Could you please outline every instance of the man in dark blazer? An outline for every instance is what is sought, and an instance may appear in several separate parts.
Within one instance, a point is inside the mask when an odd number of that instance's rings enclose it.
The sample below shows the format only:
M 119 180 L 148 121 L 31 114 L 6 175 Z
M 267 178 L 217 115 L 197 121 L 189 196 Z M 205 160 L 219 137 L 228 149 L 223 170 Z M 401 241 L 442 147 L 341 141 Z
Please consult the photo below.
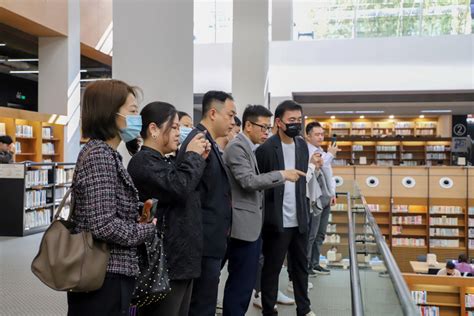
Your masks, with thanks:
M 230 181 L 232 192 L 233 205 L 231 238 L 228 243 L 227 253 L 228 269 L 229 274 L 225 287 L 223 307 L 223 316 L 244 316 L 247 311 L 253 288 L 255 284 L 259 257 L 261 250 L 261 234 L 263 219 L 263 190 L 284 185 L 285 181 L 297 181 L 300 176 L 307 176 L 303 172 L 296 170 L 278 170 L 267 173 L 260 173 L 255 156 L 254 150 L 267 139 L 271 125 L 270 120 L 272 113 L 262 105 L 248 105 L 243 114 L 242 131 L 229 143 L 225 149 L 223 158 L 230 172 Z
M 234 119 L 236 112 L 234 101 L 229 94 L 219 91 L 209 91 L 204 96 L 202 106 L 202 113 L 203 117 L 199 125 L 191 132 L 183 143 L 176 159 L 180 162 L 190 140 L 198 133 L 204 133 L 212 148 L 206 161 L 206 167 L 198 187 L 200 195 L 200 202 L 191 204 L 197 206 L 196 212 L 200 212 L 202 216 L 203 242 L 203 252 L 200 277 L 194 280 L 193 289 L 189 313 L 190 316 L 215 316 L 221 264 L 226 252 L 227 241 L 230 233 L 232 215 L 231 192 L 227 170 L 215 139 L 219 137 L 224 137 L 230 132 L 234 125 Z
M 292 259 L 292 276 L 297 307 L 297 315 L 314 315 L 310 307 L 311 303 L 308 297 L 308 265 L 307 256 L 309 203 L 306 197 L 306 180 L 303 176 L 296 183 L 286 182 L 285 185 L 266 190 L 265 195 L 264 221 L 262 235 L 263 242 L 262 251 L 264 258 L 261 281 L 263 315 L 278 315 L 274 308 L 277 298 L 279 275 L 287 252 Z M 302 128 L 302 107 L 293 101 L 287 100 L 278 105 L 275 112 L 275 123 L 278 127 L 278 132 L 270 138 L 256 150 L 256 156 L 260 172 L 264 173 L 284 169 L 297 169 L 306 173 L 308 169 L 309 156 L 307 146 L 304 140 L 299 136 Z

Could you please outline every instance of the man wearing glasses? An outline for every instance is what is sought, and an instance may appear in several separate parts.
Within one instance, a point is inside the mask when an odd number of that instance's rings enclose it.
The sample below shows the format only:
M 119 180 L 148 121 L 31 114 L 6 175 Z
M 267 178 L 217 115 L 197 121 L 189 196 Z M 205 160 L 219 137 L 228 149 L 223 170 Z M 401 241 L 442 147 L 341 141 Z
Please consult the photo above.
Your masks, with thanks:
M 255 283 L 261 247 L 261 231 L 263 223 L 263 190 L 279 186 L 283 187 L 285 181 L 296 182 L 301 176 L 305 177 L 306 173 L 290 168 L 277 170 L 261 174 L 254 153 L 256 147 L 266 141 L 270 128 L 270 120 L 272 113 L 266 108 L 260 105 L 250 105 L 245 109 L 242 119 L 242 131 L 225 148 L 223 159 L 230 171 L 230 181 L 232 193 L 232 204 L 233 208 L 231 238 L 228 243 L 226 257 L 228 261 L 228 269 L 229 275 L 225 286 L 223 306 L 223 315 L 239 315 L 244 316 L 247 310 Z

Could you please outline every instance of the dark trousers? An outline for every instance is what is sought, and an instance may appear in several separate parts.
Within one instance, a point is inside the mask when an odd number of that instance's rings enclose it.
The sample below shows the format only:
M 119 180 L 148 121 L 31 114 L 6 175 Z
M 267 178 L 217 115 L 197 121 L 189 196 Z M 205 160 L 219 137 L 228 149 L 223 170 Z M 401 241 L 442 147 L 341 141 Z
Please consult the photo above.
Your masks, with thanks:
M 326 235 L 330 212 L 331 212 L 331 199 L 322 200 L 323 204 L 323 209 L 321 214 L 317 216 L 312 217 L 310 224 L 310 230 L 308 250 L 308 255 L 309 267 L 312 268 L 315 266 L 319 265 L 319 262 L 321 251 L 322 246 Z
M 143 307 L 139 308 L 138 313 L 139 316 L 159 316 L 163 315 L 172 316 L 186 316 L 188 315 L 193 285 L 193 280 L 171 280 L 170 283 L 171 288 L 171 292 L 162 300 L 157 303 L 148 305 Z
M 261 252 L 261 237 L 253 242 L 246 241 L 230 238 L 227 249 L 228 271 L 229 274 L 225 285 L 223 305 L 223 316 L 244 316 L 247 311 L 250 302 L 252 291 L 256 281 L 259 257 Z
M 68 316 L 102 316 L 106 315 L 109 316 L 121 315 L 128 316 L 129 314 L 130 303 L 135 284 L 135 279 L 136 278 L 118 274 L 107 273 L 102 287 L 98 290 L 90 292 L 67 292 L 68 312 Z
M 262 253 L 260 253 L 259 258 L 258 266 L 257 271 L 255 287 L 254 287 L 256 294 L 260 293 L 261 291 L 261 282 L 262 270 L 264 262 L 264 258 Z
M 295 298 L 297 306 L 297 315 L 304 315 L 310 312 L 310 301 L 308 297 L 308 271 L 307 252 L 308 234 L 299 232 L 298 228 L 285 228 L 283 233 L 267 231 L 263 233 L 263 248 L 264 263 L 262 271 L 262 278 L 261 282 L 262 292 L 263 315 L 278 315 L 274 308 L 276 303 L 278 290 L 279 277 L 284 260 L 287 253 L 291 256 L 292 275 Z
M 194 280 L 189 315 L 190 316 L 215 316 L 217 302 L 218 288 L 221 266 L 222 258 L 207 257 L 203 257 L 201 265 L 201 273 L 200 277 Z

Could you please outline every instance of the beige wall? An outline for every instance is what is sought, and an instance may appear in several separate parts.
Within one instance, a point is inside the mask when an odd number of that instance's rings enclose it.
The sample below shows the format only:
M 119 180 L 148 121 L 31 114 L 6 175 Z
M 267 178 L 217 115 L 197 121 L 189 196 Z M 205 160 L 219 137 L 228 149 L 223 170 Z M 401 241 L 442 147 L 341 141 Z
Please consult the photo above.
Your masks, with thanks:
M 452 126 L 452 116 L 450 115 L 441 115 L 438 119 L 438 128 L 437 130 L 438 136 L 445 137 L 452 137 L 452 132 L 451 134 Z
M 61 0 L 0 0 L 0 20 L 4 23 L 28 33 L 39 36 L 50 36 L 67 35 L 67 1 Z
M 81 0 L 81 43 L 91 47 L 95 48 L 112 21 L 112 0 Z

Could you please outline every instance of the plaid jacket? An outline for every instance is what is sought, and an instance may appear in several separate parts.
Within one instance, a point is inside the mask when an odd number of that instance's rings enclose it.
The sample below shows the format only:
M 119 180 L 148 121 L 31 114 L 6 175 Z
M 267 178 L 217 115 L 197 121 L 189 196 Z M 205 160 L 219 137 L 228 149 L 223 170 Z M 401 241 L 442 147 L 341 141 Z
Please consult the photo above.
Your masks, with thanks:
M 116 273 L 128 276 L 136 276 L 139 271 L 138 263 L 137 246 L 152 239 L 155 229 L 153 224 L 137 224 L 138 208 L 138 193 L 128 173 L 123 166 L 120 154 L 103 141 L 97 140 L 90 140 L 80 152 L 73 180 L 74 186 L 73 196 L 75 200 L 75 212 L 72 219 L 76 224 L 76 231 L 90 231 L 96 239 L 106 241 L 109 245 L 111 255 L 108 263 L 107 272 Z M 82 157 L 87 150 L 93 148 L 81 163 Z

